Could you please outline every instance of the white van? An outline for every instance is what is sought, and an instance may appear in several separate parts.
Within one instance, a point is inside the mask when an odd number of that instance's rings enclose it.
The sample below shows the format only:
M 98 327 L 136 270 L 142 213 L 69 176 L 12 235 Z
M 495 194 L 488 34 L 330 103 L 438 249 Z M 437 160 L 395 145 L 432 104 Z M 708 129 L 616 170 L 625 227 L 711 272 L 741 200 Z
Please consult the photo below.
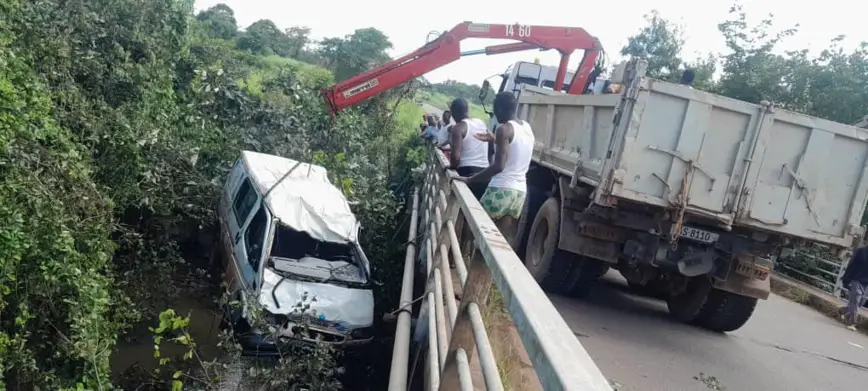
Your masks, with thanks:
M 370 278 L 370 265 L 358 243 L 359 225 L 342 192 L 330 182 L 323 167 L 276 156 L 244 150 L 226 180 L 218 211 L 221 229 L 220 239 L 226 282 L 234 299 L 239 299 L 243 304 L 241 310 L 229 311 L 229 319 L 246 353 L 260 355 L 274 354 L 281 342 L 296 338 L 307 340 L 318 339 L 341 348 L 365 344 L 371 341 L 374 315 L 374 301 Z M 246 320 L 252 299 L 260 304 L 270 325 L 276 327 L 278 337 L 250 328 Z M 298 305 L 301 301 L 310 308 L 302 314 Z M 307 328 L 298 326 L 304 315 Z

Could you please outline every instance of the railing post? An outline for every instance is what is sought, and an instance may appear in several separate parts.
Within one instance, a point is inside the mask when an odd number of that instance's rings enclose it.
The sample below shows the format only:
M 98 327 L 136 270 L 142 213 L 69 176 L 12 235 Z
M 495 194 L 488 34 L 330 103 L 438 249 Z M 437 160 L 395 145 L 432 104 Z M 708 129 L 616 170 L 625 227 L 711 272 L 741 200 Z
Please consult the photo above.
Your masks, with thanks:
M 446 361 L 441 378 L 440 390 L 450 391 L 459 389 L 459 373 L 456 358 L 456 352 L 459 348 L 464 350 L 468 357 L 472 357 L 475 347 L 473 331 L 468 311 L 469 303 L 476 303 L 481 312 L 485 310 L 486 304 L 492 281 L 492 275 L 486 264 L 481 251 L 474 250 L 468 268 L 468 278 L 464 286 L 461 303 L 449 347 Z
M 845 288 L 843 285 L 842 279 L 848 265 L 849 260 L 845 259 L 842 259 L 837 273 L 836 278 L 834 289 L 834 294 L 836 298 L 841 298 L 843 288 Z
M 406 391 L 408 380 L 409 352 L 412 318 L 412 308 L 414 276 L 414 267 L 416 255 L 416 239 L 418 223 L 419 191 L 416 187 L 413 195 L 413 199 L 403 274 L 394 345 L 390 370 L 389 391 Z

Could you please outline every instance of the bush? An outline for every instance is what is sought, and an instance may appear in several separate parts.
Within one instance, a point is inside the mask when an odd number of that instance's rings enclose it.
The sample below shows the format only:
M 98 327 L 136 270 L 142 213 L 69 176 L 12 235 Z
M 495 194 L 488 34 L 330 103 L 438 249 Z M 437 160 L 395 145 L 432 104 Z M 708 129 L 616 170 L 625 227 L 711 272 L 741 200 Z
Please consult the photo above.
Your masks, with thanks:
M 214 23 L 192 19 L 192 2 L 177 0 L 109 0 L 23 2 L 14 0 L 0 3 L 0 222 L 0 299 L 0 368 L 5 382 L 24 389 L 109 388 L 109 358 L 117 338 L 126 334 L 141 318 L 147 325 L 183 291 L 202 288 L 185 286 L 183 277 L 204 254 L 182 257 L 182 247 L 195 243 L 210 245 L 206 234 L 213 228 L 215 207 L 224 176 L 242 148 L 323 164 L 346 192 L 363 226 L 362 242 L 369 250 L 381 306 L 392 307 L 396 303 L 402 245 L 391 232 L 398 223 L 411 166 L 418 162 L 413 130 L 400 127 L 396 92 L 331 118 L 317 90 L 335 80 L 329 71 L 278 56 L 261 57 L 237 51 L 231 42 L 204 33 Z

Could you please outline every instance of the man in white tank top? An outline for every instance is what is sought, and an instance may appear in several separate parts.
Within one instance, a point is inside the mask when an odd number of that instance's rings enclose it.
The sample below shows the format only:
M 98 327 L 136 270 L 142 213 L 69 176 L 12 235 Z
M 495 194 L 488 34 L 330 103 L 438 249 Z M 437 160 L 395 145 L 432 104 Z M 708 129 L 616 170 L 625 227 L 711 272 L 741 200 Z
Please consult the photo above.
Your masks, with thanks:
M 471 185 L 478 182 L 488 182 L 488 186 L 480 200 L 482 205 L 508 241 L 513 241 L 525 201 L 527 189 L 526 176 L 531 160 L 535 139 L 529 124 L 516 118 L 517 100 L 511 92 L 500 92 L 494 99 L 494 113 L 500 123 L 494 134 L 486 132 L 473 135 L 479 140 L 494 143 L 494 160 L 488 168 L 469 178 L 460 178 Z
M 452 117 L 455 121 L 450 130 L 450 142 L 451 147 L 450 168 L 456 170 L 461 177 L 468 177 L 483 171 L 489 165 L 488 156 L 488 144 L 475 136 L 487 133 L 485 123 L 477 118 L 468 118 L 468 105 L 465 99 L 457 98 L 451 102 L 450 109 Z M 478 200 L 481 198 L 487 186 L 487 181 L 481 181 L 468 185 Z

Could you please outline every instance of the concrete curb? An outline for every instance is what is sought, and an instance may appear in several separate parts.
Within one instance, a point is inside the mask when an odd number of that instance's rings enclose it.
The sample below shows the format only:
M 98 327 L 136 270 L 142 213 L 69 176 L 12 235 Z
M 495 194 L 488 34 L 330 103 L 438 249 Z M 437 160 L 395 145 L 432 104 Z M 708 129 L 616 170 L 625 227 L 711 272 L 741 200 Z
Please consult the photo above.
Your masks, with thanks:
M 790 300 L 813 308 L 819 312 L 824 314 L 840 322 L 841 320 L 838 314 L 838 309 L 847 303 L 843 300 L 839 299 L 828 293 L 786 276 L 777 273 L 773 273 L 771 281 L 771 291 Z M 861 307 L 858 316 L 857 327 L 861 333 L 868 334 L 868 310 Z

